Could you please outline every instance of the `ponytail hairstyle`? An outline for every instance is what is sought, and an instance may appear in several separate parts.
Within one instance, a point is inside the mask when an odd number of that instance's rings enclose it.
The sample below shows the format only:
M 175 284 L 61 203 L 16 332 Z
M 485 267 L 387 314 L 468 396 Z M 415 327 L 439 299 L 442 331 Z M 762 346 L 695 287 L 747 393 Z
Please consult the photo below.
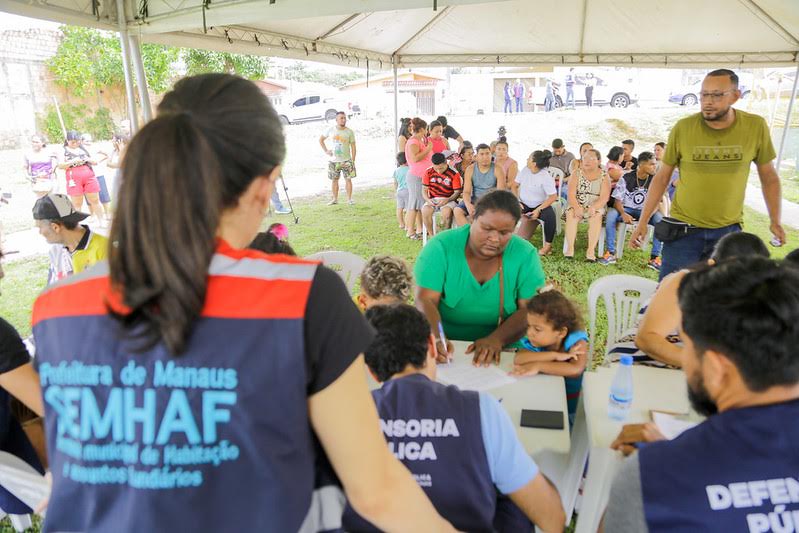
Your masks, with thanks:
M 406 139 L 411 137 L 412 133 L 411 134 L 410 128 L 411 118 L 405 117 L 400 119 L 400 124 L 399 131 L 398 135 L 406 137 Z
M 142 343 L 136 348 L 145 351 L 162 342 L 173 355 L 180 355 L 186 348 L 194 326 L 204 306 L 209 265 L 216 249 L 216 234 L 223 211 L 236 205 L 239 198 L 256 178 L 269 175 L 284 160 L 285 143 L 278 117 L 265 95 L 252 83 L 234 75 L 213 73 L 181 79 L 159 104 L 157 117 L 145 126 L 130 142 L 121 169 L 122 180 L 117 210 L 110 235 L 109 265 L 111 282 L 126 309 L 110 311 Z
M 412 134 L 415 134 L 418 130 L 423 129 L 427 129 L 427 122 L 417 116 L 410 121 L 410 130 Z
M 546 150 L 538 150 L 534 151 L 531 155 L 532 160 L 540 171 L 550 166 L 550 161 L 552 154 L 550 151 L 545 149 Z

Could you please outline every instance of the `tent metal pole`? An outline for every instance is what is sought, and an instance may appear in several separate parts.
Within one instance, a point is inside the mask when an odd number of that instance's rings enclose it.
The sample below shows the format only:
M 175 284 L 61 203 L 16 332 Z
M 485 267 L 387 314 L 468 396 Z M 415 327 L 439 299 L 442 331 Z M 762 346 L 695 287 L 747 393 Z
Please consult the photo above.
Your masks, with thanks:
M 139 129 L 138 118 L 136 110 L 133 82 L 131 70 L 130 45 L 126 24 L 126 18 L 124 4 L 124 0 L 116 0 L 118 25 L 118 30 L 121 47 L 123 70 L 125 82 L 128 116 L 131 126 L 131 135 Z
M 395 133 L 394 138 L 396 144 L 399 134 L 399 128 L 398 105 L 398 82 L 397 61 L 397 57 L 393 55 L 392 59 L 393 67 L 393 76 L 394 98 L 394 125 Z M 395 143 L 395 153 L 397 146 Z
M 790 127 L 794 102 L 797 97 L 797 89 L 799 86 L 799 65 L 797 65 L 791 95 L 788 106 L 784 127 L 782 133 L 778 155 L 776 165 L 777 174 L 779 174 L 788 132 Z M 779 100 L 779 92 L 777 95 L 777 100 Z
M 152 107 L 150 101 L 146 77 L 143 65 L 143 61 L 141 53 L 141 45 L 139 37 L 133 34 L 129 34 L 130 49 L 133 62 L 134 70 L 136 77 L 136 83 L 138 90 L 140 104 L 142 108 L 144 123 L 149 122 L 153 117 Z

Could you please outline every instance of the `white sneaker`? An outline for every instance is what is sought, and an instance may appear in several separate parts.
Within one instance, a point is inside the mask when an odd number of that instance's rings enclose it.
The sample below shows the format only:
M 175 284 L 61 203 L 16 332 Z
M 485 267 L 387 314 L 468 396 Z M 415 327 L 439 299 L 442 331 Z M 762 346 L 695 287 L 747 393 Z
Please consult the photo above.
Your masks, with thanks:
M 349 201 L 348 199 L 348 203 L 349 205 L 353 205 L 355 204 L 354 200 L 350 199 Z
M 326 204 L 329 206 L 332 205 L 336 205 L 338 204 L 337 200 L 332 200 Z

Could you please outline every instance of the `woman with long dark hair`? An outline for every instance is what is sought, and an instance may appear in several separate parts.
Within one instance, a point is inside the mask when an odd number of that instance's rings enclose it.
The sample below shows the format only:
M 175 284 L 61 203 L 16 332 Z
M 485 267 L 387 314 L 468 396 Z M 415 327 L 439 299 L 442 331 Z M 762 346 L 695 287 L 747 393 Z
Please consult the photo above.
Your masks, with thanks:
M 208 74 L 180 80 L 159 104 L 158 115 L 132 139 L 122 165 L 123 180 L 111 236 L 110 261 L 52 287 L 36 301 L 33 320 L 46 417 L 53 487 L 44 529 L 55 531 L 126 531 L 228 530 L 234 522 L 239 529 L 279 532 L 331 529 L 330 524 L 318 523 L 330 494 L 313 494 L 316 438 L 333 465 L 353 506 L 381 530 L 452 530 L 436 513 L 418 485 L 387 448 L 366 383 L 362 353 L 374 337 L 337 274 L 315 262 L 246 249 L 261 227 L 286 150 L 278 115 L 254 83 L 226 74 Z

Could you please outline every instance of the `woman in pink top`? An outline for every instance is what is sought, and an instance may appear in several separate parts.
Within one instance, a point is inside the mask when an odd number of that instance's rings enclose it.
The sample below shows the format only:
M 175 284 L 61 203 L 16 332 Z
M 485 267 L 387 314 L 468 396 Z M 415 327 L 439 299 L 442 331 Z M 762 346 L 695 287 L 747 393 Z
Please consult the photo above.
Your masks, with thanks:
M 508 143 L 503 138 L 496 142 L 495 151 L 495 163 L 503 169 L 506 177 L 505 182 L 509 187 L 514 181 L 518 173 L 518 165 L 517 161 L 509 157 L 508 150 Z
M 405 145 L 405 153 L 409 169 L 406 180 L 409 194 L 406 217 L 406 233 L 409 238 L 419 240 L 421 236 L 413 232 L 413 223 L 425 202 L 422 193 L 422 176 L 427 169 L 432 166 L 433 143 L 426 138 L 427 130 L 427 124 L 423 119 L 416 117 L 411 120 L 410 127 L 412 135 Z
M 443 126 L 439 121 L 435 120 L 430 123 L 429 128 L 430 135 L 429 136 L 429 140 L 433 145 L 432 153 L 441 153 L 450 149 L 448 141 L 443 135 Z

